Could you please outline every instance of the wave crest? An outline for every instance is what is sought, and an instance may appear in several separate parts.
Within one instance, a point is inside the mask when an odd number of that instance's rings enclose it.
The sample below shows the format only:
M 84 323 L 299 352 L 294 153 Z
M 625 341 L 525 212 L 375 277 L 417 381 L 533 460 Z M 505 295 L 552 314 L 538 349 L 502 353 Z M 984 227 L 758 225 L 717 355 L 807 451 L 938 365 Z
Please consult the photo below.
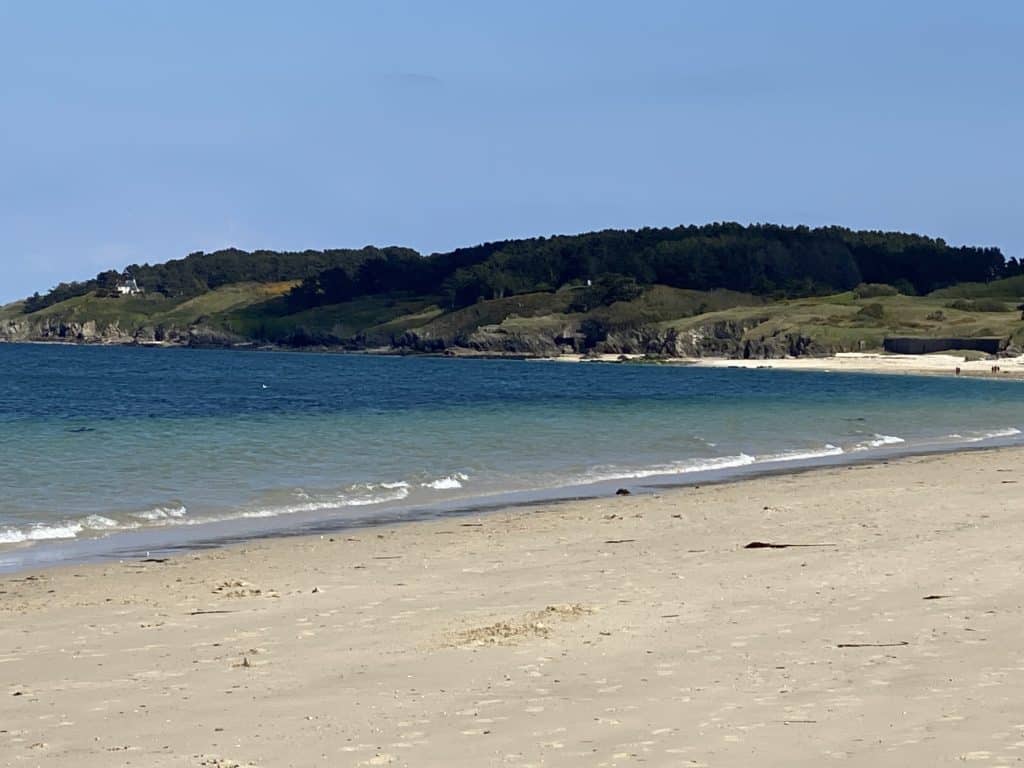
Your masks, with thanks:
M 187 514 L 187 508 L 183 505 L 179 504 L 175 506 L 159 506 L 139 512 L 133 513 L 131 516 L 141 520 L 152 521 L 180 518 Z
M 855 451 L 862 451 L 885 446 L 905 443 L 905 439 L 898 436 L 893 436 L 876 433 L 872 439 L 857 444 L 853 449 Z
M 420 484 L 422 487 L 437 490 L 459 489 L 463 487 L 463 482 L 468 480 L 469 476 L 461 472 L 456 472 L 451 475 Z

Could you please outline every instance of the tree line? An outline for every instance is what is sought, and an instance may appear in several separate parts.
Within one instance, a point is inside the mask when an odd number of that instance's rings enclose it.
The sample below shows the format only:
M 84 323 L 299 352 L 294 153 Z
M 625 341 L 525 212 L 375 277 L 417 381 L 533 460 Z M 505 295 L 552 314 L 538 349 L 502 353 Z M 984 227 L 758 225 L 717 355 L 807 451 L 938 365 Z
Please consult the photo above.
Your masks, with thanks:
M 301 281 L 286 297 L 286 311 L 293 312 L 374 294 L 399 292 L 436 297 L 452 309 L 482 300 L 529 292 L 556 290 L 564 285 L 659 284 L 700 290 L 727 289 L 780 298 L 846 291 L 861 283 L 886 283 L 908 294 L 922 294 L 961 282 L 985 282 L 1024 273 L 1024 263 L 1004 257 L 997 247 L 948 246 L 943 240 L 907 233 L 760 224 L 713 223 L 708 225 L 602 231 L 575 235 L 500 241 L 424 256 L 411 249 L 395 247 L 292 252 L 224 250 L 211 253 L 200 252 L 158 265 L 132 265 L 124 271 L 146 291 L 172 297 L 191 297 L 233 282 Z M 26 313 L 84 293 L 111 291 L 112 272 L 82 283 L 62 283 L 45 295 L 34 295 L 25 304 Z
M 24 305 L 24 312 L 33 312 L 59 302 L 94 292 L 101 296 L 117 296 L 117 285 L 127 279 L 134 279 L 142 290 L 172 298 L 190 298 L 232 283 L 252 281 L 265 283 L 301 280 L 332 268 L 343 268 L 352 272 L 365 260 L 385 257 L 393 253 L 406 253 L 419 258 L 418 254 L 408 249 L 367 247 L 360 249 L 309 250 L 298 252 L 280 252 L 265 250 L 249 252 L 234 248 L 208 253 L 197 251 L 183 258 L 157 264 L 130 265 L 122 272 L 106 271 L 87 281 L 61 283 L 46 294 L 36 294 L 28 298 Z

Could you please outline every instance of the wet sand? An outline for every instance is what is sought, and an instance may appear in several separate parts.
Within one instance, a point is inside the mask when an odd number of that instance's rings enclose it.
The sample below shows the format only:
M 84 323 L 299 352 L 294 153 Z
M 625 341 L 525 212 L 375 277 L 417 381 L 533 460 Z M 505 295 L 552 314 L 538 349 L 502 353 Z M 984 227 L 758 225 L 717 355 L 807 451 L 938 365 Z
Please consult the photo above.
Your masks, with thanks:
M 303 539 L 278 539 L 162 559 L 70 566 L 0 577 L 0 765 L 14 766 L 624 766 L 1016 765 L 1024 759 L 1024 605 L 1020 595 L 1024 552 L 1024 482 L 1018 482 L 1024 448 L 904 459 L 659 492 L 528 508 Z

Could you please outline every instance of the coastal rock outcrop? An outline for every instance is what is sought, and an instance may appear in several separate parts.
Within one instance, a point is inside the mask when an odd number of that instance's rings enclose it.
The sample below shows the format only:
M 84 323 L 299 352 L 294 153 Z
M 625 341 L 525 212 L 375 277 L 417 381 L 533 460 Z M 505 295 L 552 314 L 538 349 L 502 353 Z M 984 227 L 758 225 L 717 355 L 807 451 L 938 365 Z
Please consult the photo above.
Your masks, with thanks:
M 189 347 L 206 348 L 220 348 L 247 345 L 251 343 L 247 339 L 223 330 L 203 325 L 191 326 L 187 331 L 186 342 Z
M 0 326 L 0 341 L 61 341 L 87 343 L 130 343 L 133 339 L 132 334 L 121 328 L 117 322 L 103 325 L 94 320 L 77 321 L 49 317 L 41 319 L 9 319 Z
M 860 351 L 863 345 L 846 348 L 832 340 L 826 343 L 803 329 L 780 328 L 765 315 L 737 318 L 712 317 L 642 325 L 615 324 L 598 316 L 579 314 L 553 314 L 541 317 L 508 316 L 500 322 L 475 326 L 472 321 L 459 324 L 429 324 L 414 328 L 360 331 L 352 335 L 339 329 L 330 332 L 298 326 L 288 335 L 273 339 L 279 344 L 296 347 L 431 354 L 460 353 L 501 356 L 550 357 L 568 353 L 622 354 L 667 357 L 720 357 L 736 359 L 766 359 L 786 357 L 826 356 L 845 351 Z M 45 316 L 10 317 L 0 321 L 0 341 L 58 341 L 92 344 L 164 344 L 197 347 L 228 347 L 251 346 L 266 340 L 239 335 L 204 317 L 182 326 L 152 321 L 133 327 L 114 321 L 49 315 Z
M 116 320 L 105 324 L 95 320 L 76 321 L 54 317 L 38 318 L 17 318 L 0 321 L 0 342 L 40 342 L 51 341 L 90 344 L 175 344 L 195 346 L 232 346 L 247 343 L 247 339 L 218 329 L 201 326 L 183 328 L 160 325 L 145 325 L 133 328 L 125 328 Z
M 761 334 L 757 330 L 765 321 L 757 318 L 743 321 L 717 320 L 687 329 L 671 327 L 641 327 L 609 332 L 605 338 L 595 346 L 596 351 L 609 354 L 641 354 L 674 357 L 722 357 L 736 359 L 764 359 L 807 356 L 822 357 L 846 350 L 822 343 L 807 335 L 789 331 Z
M 398 350 L 425 353 L 436 353 L 444 351 L 453 344 L 442 336 L 437 336 L 415 330 L 407 330 L 402 333 L 391 338 L 391 346 Z
M 548 357 L 568 353 L 636 354 L 669 357 L 721 357 L 737 359 L 764 359 L 807 356 L 827 356 L 847 349 L 824 343 L 803 333 L 790 331 L 759 332 L 765 321 L 762 317 L 740 320 L 715 320 L 690 328 L 654 325 L 596 331 L 585 323 L 579 325 L 567 324 L 556 329 L 529 331 L 496 325 L 484 326 L 471 331 L 444 336 L 418 330 L 407 330 L 391 339 L 391 346 L 397 350 L 422 353 L 436 353 L 461 349 L 484 354 Z
M 552 337 L 542 334 L 508 330 L 498 327 L 481 328 L 468 335 L 459 338 L 459 346 L 475 351 L 543 357 L 557 356 L 565 350 Z

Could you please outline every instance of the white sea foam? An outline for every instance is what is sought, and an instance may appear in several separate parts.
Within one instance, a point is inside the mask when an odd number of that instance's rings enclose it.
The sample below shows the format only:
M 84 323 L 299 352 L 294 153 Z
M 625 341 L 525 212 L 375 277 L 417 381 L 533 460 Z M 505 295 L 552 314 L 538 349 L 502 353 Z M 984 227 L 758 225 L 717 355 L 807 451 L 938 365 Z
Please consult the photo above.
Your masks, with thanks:
M 424 483 L 421 483 L 422 487 L 438 490 L 457 489 L 463 487 L 463 482 L 468 480 L 469 476 L 461 472 L 457 472 L 451 475 Z
M 757 461 L 756 457 L 742 453 L 734 456 L 718 457 L 714 458 L 693 460 L 679 463 L 673 466 L 672 472 L 682 474 L 705 471 L 735 468 L 752 464 Z M 652 471 L 644 471 L 641 476 L 649 476 L 656 473 Z
M 331 497 L 311 497 L 304 493 L 303 496 L 312 500 L 296 504 L 288 504 L 258 508 L 216 518 L 218 520 L 228 520 L 238 518 L 261 518 L 358 506 L 366 506 L 402 500 L 409 495 L 408 483 L 395 483 L 378 485 L 366 484 L 352 487 L 357 493 L 348 492 Z M 384 493 L 372 493 L 372 489 L 382 487 L 388 490 Z
M 845 454 L 844 448 L 827 443 L 823 448 L 814 450 L 796 450 L 774 454 L 754 455 L 743 453 L 731 456 L 689 460 L 668 465 L 660 465 L 638 470 L 627 470 L 619 472 L 609 471 L 601 471 L 588 475 L 582 482 L 586 483 L 620 479 L 641 479 L 655 476 L 685 474 L 732 469 L 751 465 L 805 460 Z
M 187 508 L 183 505 L 175 506 L 160 506 L 139 512 L 132 513 L 132 517 L 142 520 L 151 521 L 157 521 L 171 519 L 180 518 L 187 514 Z
M 1021 434 L 1021 429 L 1010 427 L 983 433 L 982 435 L 965 438 L 965 442 L 973 443 L 995 438 L 1010 437 Z M 951 437 L 958 437 L 958 435 L 951 435 Z
M 885 446 L 904 443 L 905 439 L 900 437 L 880 434 L 876 433 L 873 439 L 859 443 L 852 449 L 855 451 L 862 451 Z
M 54 524 L 35 524 L 21 528 L 15 527 L 0 528 L 0 544 L 14 544 L 50 540 L 76 538 L 84 532 L 107 532 L 136 529 L 142 526 L 189 526 L 238 519 L 275 517 L 281 515 L 372 505 L 403 500 L 409 495 L 409 484 L 404 482 L 354 485 L 347 492 L 329 497 L 314 497 L 300 490 L 295 491 L 295 495 L 308 501 L 245 510 L 219 515 L 188 517 L 185 505 L 157 507 L 130 514 L 136 521 L 120 521 L 100 515 L 90 515 L 80 520 L 66 521 Z
M 625 469 L 617 471 L 613 468 L 598 468 L 572 484 L 584 484 L 612 480 L 639 479 L 663 475 L 673 475 L 734 468 L 750 465 L 757 461 L 756 457 L 741 453 L 737 455 L 702 459 L 693 459 L 666 465 L 657 465 L 642 469 Z
M 34 525 L 25 529 L 9 528 L 0 531 L 0 543 L 6 544 L 69 538 L 73 538 L 84 529 L 81 523 L 65 523 L 67 524 L 43 525 Z
M 363 506 L 402 500 L 409 496 L 408 484 L 401 484 L 392 489 L 389 493 L 379 494 L 371 496 L 361 497 L 351 497 L 344 500 L 339 506 Z
M 129 524 L 123 524 L 113 519 L 103 516 L 93 514 L 79 520 L 64 521 L 52 524 L 34 524 L 20 528 L 10 527 L 0 530 L 0 544 L 9 544 L 75 538 L 84 531 L 110 531 L 118 529 L 133 528 L 138 526 Z
M 830 444 L 826 444 L 822 449 L 816 450 L 798 450 L 766 455 L 757 457 L 756 463 L 769 463 L 793 461 L 808 460 L 845 454 L 844 448 Z
M 1015 436 L 1022 433 L 1020 429 L 1010 427 L 986 433 L 984 437 L 986 439 Z

